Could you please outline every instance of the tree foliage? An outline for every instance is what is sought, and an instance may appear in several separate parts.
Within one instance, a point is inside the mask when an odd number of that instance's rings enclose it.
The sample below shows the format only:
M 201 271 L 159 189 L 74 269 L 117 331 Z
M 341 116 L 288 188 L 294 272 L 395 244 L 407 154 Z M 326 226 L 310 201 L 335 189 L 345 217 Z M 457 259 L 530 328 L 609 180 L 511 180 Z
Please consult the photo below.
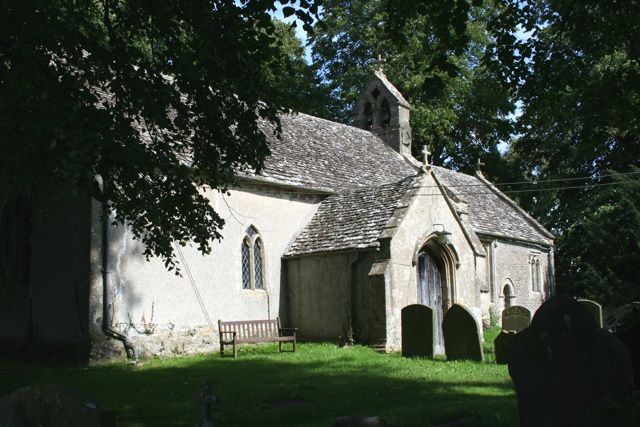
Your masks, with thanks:
M 314 63 L 330 94 L 330 100 L 327 104 L 328 115 L 337 121 L 350 122 L 352 106 L 376 68 L 380 66 L 376 58 L 381 54 L 386 62 L 381 65 L 386 75 L 412 105 L 411 118 L 413 145 L 416 156 L 426 144 L 432 153 L 432 163 L 470 172 L 475 171 L 477 159 L 487 160 L 485 172 L 493 178 L 505 177 L 506 164 L 502 160 L 498 148 L 500 142 L 508 140 L 512 130 L 509 115 L 515 109 L 507 94 L 480 61 L 489 40 L 485 25 L 493 10 L 488 7 L 472 11 L 466 7 L 464 14 L 471 21 L 462 28 L 458 24 L 461 15 L 452 17 L 456 24 L 440 19 L 450 5 L 441 5 L 436 8 L 439 14 L 433 13 L 418 17 L 398 16 L 399 11 L 407 11 L 401 4 L 359 0 L 327 0 L 324 4 L 324 28 L 315 32 L 311 39 Z M 411 9 L 409 3 L 424 5 L 424 2 L 408 2 L 406 6 Z
M 168 267 L 174 266 L 172 242 L 195 242 L 201 251 L 208 252 L 212 239 L 220 237 L 221 219 L 198 189 L 204 186 L 223 190 L 235 181 L 235 172 L 245 167 L 259 170 L 269 149 L 256 123 L 260 119 L 277 122 L 277 113 L 293 106 L 286 77 L 293 67 L 282 49 L 283 43 L 269 13 L 276 8 L 276 0 L 179 0 L 150 2 L 137 0 L 38 0 L 30 2 L 6 0 L 0 18 L 0 138 L 0 195 L 15 192 L 26 195 L 37 209 L 52 205 L 54 182 L 77 193 L 89 194 L 102 202 L 109 200 L 118 221 L 131 227 L 135 236 L 146 244 L 146 254 L 164 258 Z M 303 1 L 295 7 L 282 0 L 288 13 L 294 13 L 309 30 L 319 3 Z
M 491 10 L 486 16 L 489 42 L 481 48 L 481 61 L 495 78 L 488 81 L 511 95 L 511 100 L 521 106 L 509 150 L 505 158 L 513 168 L 508 171 L 514 181 L 528 180 L 534 190 L 515 193 L 521 204 L 557 235 L 556 276 L 559 290 L 571 291 L 576 296 L 590 297 L 604 304 L 617 304 L 640 298 L 639 241 L 637 231 L 640 226 L 637 216 L 640 201 L 637 190 L 640 161 L 640 77 L 639 60 L 640 38 L 640 3 L 636 0 L 620 0 L 611 2 L 559 0 L 497 0 L 480 2 L 452 1 L 434 3 L 408 2 L 405 9 L 395 1 L 387 0 L 387 9 L 394 10 L 391 29 L 394 40 L 406 41 L 415 23 L 427 34 L 429 25 L 436 25 L 433 35 L 422 43 L 423 50 L 441 42 L 434 49 L 445 54 L 429 61 L 429 70 L 444 70 L 449 75 L 465 75 L 455 59 L 464 46 L 474 46 L 474 39 L 468 35 L 480 10 Z M 491 106 L 475 87 L 470 93 L 482 105 Z M 487 157 L 488 168 L 495 159 Z
M 558 288 L 579 296 L 590 297 L 604 304 L 618 304 L 640 297 L 639 267 L 640 249 L 638 210 L 640 203 L 637 186 L 640 160 L 640 72 L 637 47 L 640 40 L 638 21 L 640 3 L 632 0 L 605 3 L 592 1 L 578 2 L 558 0 L 554 1 L 500 1 L 501 13 L 489 24 L 496 39 L 487 60 L 523 106 L 517 129 L 519 134 L 512 144 L 512 154 L 524 175 L 538 182 L 552 181 L 540 191 L 522 196 L 521 200 L 542 222 L 558 236 L 557 269 Z M 615 172 L 627 174 L 613 179 L 608 175 Z

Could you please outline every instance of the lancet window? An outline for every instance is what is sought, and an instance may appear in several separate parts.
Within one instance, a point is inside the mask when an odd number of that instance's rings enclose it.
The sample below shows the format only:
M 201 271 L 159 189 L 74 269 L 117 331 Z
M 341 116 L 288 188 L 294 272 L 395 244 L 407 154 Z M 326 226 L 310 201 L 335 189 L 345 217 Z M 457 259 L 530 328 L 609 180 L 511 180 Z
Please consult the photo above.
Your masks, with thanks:
M 262 239 L 256 229 L 252 226 L 247 228 L 245 237 L 243 240 L 241 248 L 242 282 L 243 289 L 264 289 L 264 251 Z

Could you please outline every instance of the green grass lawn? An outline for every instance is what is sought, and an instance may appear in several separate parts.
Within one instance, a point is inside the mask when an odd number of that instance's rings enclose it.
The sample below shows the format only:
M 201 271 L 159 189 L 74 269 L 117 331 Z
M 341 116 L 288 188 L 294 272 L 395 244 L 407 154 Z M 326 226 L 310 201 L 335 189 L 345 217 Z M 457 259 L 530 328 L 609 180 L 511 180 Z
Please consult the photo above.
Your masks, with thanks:
M 492 363 L 448 362 L 444 360 L 406 359 L 399 354 L 380 354 L 366 347 L 357 346 L 338 348 L 331 344 L 303 344 L 296 353 L 279 353 L 276 345 L 240 347 L 238 359 L 220 358 L 218 354 L 159 360 L 147 360 L 140 366 L 124 363 L 110 364 L 89 368 L 77 368 L 1 361 L 0 395 L 25 386 L 39 384 L 62 384 L 78 388 L 108 407 L 115 409 L 119 426 L 193 426 L 199 418 L 199 407 L 192 400 L 193 393 L 200 392 L 202 380 L 211 380 L 219 402 L 213 405 L 212 418 L 216 426 L 330 426 L 337 416 L 379 416 L 398 426 L 421 426 L 436 425 L 464 417 L 476 417 L 471 426 L 511 426 L 519 424 L 514 387 L 506 368 Z

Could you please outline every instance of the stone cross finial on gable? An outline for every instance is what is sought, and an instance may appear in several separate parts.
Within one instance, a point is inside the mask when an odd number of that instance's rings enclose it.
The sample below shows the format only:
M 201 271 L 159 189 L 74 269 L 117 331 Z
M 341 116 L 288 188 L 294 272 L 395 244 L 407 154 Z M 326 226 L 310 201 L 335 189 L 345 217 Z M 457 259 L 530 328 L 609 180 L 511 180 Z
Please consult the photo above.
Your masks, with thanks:
M 485 163 L 482 162 L 480 158 L 478 158 L 477 163 L 477 170 L 480 174 L 481 172 L 481 166 L 485 166 Z
M 378 54 L 377 65 L 378 63 L 378 71 L 382 72 L 382 63 L 386 63 L 386 58 L 382 58 L 382 55 L 380 54 Z
M 422 152 L 424 156 L 424 164 L 427 165 L 429 164 L 429 158 L 428 158 L 432 153 L 428 151 L 427 145 L 424 145 L 423 148 Z
M 217 400 L 216 396 L 212 394 L 212 387 L 210 381 L 203 381 L 203 388 L 201 392 L 193 395 L 193 400 L 199 403 L 201 407 L 201 413 L 200 418 L 198 422 L 194 427 L 213 427 L 214 425 L 210 418 L 211 403 L 215 403 Z

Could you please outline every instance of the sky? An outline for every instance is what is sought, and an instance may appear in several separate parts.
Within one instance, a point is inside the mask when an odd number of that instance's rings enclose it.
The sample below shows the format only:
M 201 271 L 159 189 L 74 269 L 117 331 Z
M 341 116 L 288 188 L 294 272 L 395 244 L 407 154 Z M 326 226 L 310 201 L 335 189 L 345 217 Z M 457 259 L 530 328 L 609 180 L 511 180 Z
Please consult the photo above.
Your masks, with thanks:
M 311 52 L 311 47 L 307 45 L 308 38 L 307 34 L 302 27 L 302 23 L 298 22 L 296 28 L 295 26 L 296 37 L 300 39 L 305 47 L 305 58 L 307 63 L 310 64 L 312 63 Z M 295 19 L 295 14 L 285 19 L 282 12 L 282 5 L 277 5 L 279 6 L 275 13 L 271 14 L 276 18 L 287 23 L 292 23 Z

